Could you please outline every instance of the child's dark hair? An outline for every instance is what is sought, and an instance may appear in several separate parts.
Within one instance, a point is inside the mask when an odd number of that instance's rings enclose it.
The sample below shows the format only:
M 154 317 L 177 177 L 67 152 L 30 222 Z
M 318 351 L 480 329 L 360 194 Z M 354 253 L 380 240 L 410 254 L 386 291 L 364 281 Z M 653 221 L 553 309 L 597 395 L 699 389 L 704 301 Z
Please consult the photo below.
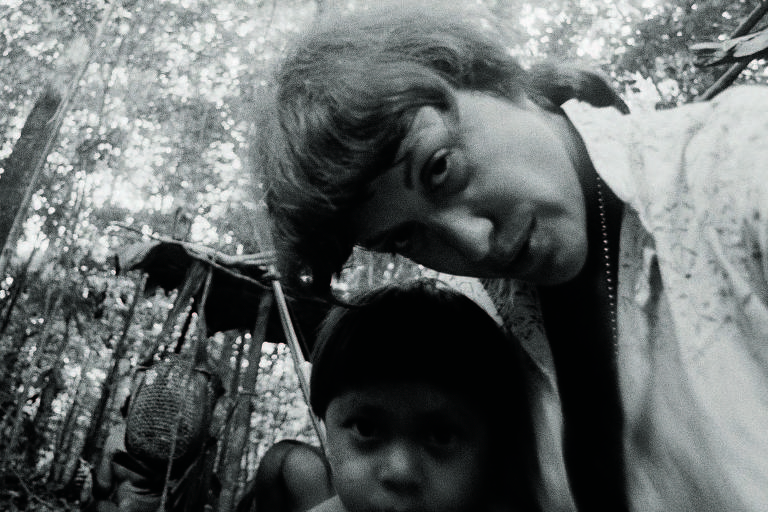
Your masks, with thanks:
M 520 356 L 520 347 L 516 340 L 507 338 L 499 325 L 482 307 L 460 292 L 432 279 L 421 279 L 387 286 L 365 294 L 348 306 L 334 306 L 321 327 L 313 354 L 310 393 L 312 410 L 323 419 L 329 403 L 345 391 L 390 382 L 422 383 L 434 386 L 443 392 L 464 399 L 489 427 L 493 457 L 489 474 L 500 479 L 497 483 L 516 495 L 515 502 L 533 504 L 530 480 L 536 468 L 535 444 L 532 429 L 532 415 L 529 407 Z
M 267 204 L 274 222 L 274 239 L 285 284 L 298 286 L 300 275 L 310 275 L 315 294 L 327 295 L 332 276 L 339 271 L 349 256 L 355 242 L 350 223 L 353 210 L 369 197 L 369 183 L 392 165 L 399 146 L 419 108 L 429 106 L 455 113 L 453 90 L 480 91 L 516 101 L 526 97 L 552 111 L 569 98 L 577 97 L 598 105 L 625 105 L 599 74 L 574 67 L 543 65 L 526 71 L 517 63 L 498 34 L 470 23 L 466 17 L 450 8 L 424 7 L 401 2 L 394 7 L 323 19 L 296 42 L 277 72 L 274 96 L 266 95 L 252 156 L 259 171 L 265 174 Z

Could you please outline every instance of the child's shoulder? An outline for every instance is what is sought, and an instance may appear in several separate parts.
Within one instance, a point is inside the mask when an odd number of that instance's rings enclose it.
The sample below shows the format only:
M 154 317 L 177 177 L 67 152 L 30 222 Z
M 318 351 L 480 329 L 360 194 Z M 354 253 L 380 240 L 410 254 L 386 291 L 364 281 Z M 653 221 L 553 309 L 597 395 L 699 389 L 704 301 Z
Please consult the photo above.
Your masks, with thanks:
M 295 488 L 300 490 L 308 485 L 318 483 L 324 486 L 329 478 L 323 456 L 308 445 L 295 445 L 286 453 L 281 465 L 284 479 L 289 488 Z
M 341 502 L 338 496 L 334 496 L 328 499 L 309 510 L 309 512 L 347 512 L 347 511 Z

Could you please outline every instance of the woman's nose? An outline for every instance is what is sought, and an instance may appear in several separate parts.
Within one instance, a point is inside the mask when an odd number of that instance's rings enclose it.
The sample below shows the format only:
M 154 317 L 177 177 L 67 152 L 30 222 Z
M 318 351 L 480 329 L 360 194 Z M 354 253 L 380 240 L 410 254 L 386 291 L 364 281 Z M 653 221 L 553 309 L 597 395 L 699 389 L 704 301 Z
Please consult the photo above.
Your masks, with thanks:
M 384 452 L 380 467 L 380 479 L 383 486 L 391 490 L 398 492 L 412 494 L 418 491 L 422 472 L 418 447 L 411 443 L 403 441 L 398 441 L 390 444 Z
M 493 225 L 489 219 L 479 216 L 464 208 L 453 208 L 442 210 L 434 214 L 431 220 L 433 225 L 432 229 L 444 244 L 460 253 L 468 261 L 480 261 L 488 255 L 491 249 L 491 241 Z

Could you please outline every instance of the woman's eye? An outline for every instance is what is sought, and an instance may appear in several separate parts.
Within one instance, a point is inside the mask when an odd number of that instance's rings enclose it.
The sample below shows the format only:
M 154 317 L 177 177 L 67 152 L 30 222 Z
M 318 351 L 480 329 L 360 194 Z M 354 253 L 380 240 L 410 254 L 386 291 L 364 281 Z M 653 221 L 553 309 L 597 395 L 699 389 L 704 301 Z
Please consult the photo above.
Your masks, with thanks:
M 451 150 L 447 148 L 441 148 L 431 156 L 422 169 L 421 176 L 422 185 L 429 191 L 434 190 L 444 184 L 450 175 L 451 169 L 450 162 Z
M 413 227 L 409 225 L 405 225 L 393 233 L 389 238 L 387 246 L 388 251 L 398 254 L 402 254 L 407 253 L 412 246 L 414 235 L 414 231 Z

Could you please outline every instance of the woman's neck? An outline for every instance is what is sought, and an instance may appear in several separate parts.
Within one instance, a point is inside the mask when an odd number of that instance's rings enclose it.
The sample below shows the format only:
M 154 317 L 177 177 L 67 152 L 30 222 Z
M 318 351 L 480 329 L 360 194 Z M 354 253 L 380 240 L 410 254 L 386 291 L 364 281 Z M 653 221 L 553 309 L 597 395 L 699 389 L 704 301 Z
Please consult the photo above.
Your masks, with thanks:
M 585 143 L 577 130 L 562 109 L 547 113 L 551 118 L 553 128 L 564 143 L 581 186 L 586 216 L 586 231 L 589 250 L 585 264 L 579 275 L 585 274 L 602 274 L 604 269 L 603 260 L 604 256 L 602 248 L 607 238 L 611 246 L 616 245 L 619 235 L 623 204 L 601 180 L 590 158 Z M 616 257 L 618 248 L 611 253 L 612 258 Z
M 623 418 L 618 387 L 616 363 L 615 309 L 620 226 L 622 215 L 622 203 L 600 179 L 576 130 L 564 114 L 558 122 L 568 145 L 583 191 L 586 215 L 586 227 L 589 250 L 582 270 L 574 279 L 561 285 L 539 288 L 545 330 L 552 350 L 563 407 L 565 434 L 565 457 L 575 500 L 580 509 L 602 508 L 619 511 L 626 510 L 622 439 Z

